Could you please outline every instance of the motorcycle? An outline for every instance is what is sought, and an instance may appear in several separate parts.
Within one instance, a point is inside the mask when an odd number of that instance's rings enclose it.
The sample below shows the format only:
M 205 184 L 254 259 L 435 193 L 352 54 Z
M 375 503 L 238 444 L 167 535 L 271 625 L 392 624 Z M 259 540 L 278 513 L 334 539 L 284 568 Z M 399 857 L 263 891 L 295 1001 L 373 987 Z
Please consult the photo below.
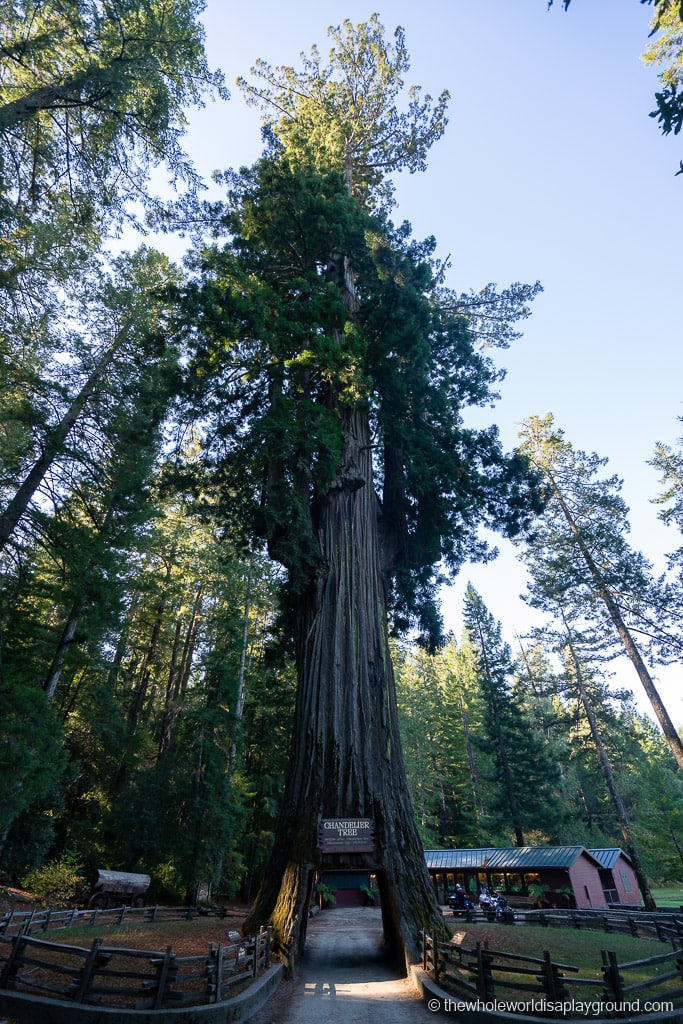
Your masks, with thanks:
M 479 897 L 479 906 L 489 921 L 501 921 L 506 923 L 510 923 L 514 921 L 516 917 L 515 913 L 510 906 L 508 901 L 502 894 L 492 893 L 485 889 L 483 889 Z
M 469 914 L 472 910 L 476 909 L 474 901 L 470 900 L 462 888 L 459 888 L 449 894 L 449 906 L 452 911 L 454 916 L 459 916 L 462 914 Z

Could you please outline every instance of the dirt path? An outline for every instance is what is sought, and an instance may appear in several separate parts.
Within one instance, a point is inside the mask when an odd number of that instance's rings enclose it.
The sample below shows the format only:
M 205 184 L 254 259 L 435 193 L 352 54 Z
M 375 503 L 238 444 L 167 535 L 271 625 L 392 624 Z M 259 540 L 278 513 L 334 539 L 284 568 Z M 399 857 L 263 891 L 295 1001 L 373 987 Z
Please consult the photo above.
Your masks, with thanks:
M 299 965 L 297 977 L 291 981 L 284 981 L 271 1001 L 254 1020 L 253 1024 L 386 1024 L 422 1024 L 435 1016 L 430 1013 L 409 981 L 400 977 L 386 961 L 382 947 L 381 911 L 373 909 L 338 909 L 330 908 L 309 921 L 305 956 Z

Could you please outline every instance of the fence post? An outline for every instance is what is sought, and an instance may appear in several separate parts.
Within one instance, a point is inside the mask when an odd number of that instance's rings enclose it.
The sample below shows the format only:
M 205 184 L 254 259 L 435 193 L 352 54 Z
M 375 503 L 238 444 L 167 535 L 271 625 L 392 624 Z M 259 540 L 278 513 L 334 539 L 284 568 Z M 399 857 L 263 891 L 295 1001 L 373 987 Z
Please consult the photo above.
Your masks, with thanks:
M 623 1002 L 624 998 L 623 979 L 619 972 L 619 966 L 615 952 L 609 951 L 601 950 L 602 968 L 607 994 L 617 1002 Z
M 14 916 L 16 912 L 13 907 L 10 912 L 4 916 L 2 928 L 0 929 L 0 933 L 5 934 L 8 930 L 12 922 Z
M 8 988 L 12 988 L 12 980 L 18 969 L 21 947 L 25 946 L 27 935 L 22 931 L 12 939 L 12 949 L 0 977 L 0 989 Z
M 676 962 L 676 968 L 682 980 L 683 980 L 683 949 L 680 949 L 681 956 L 677 957 Z
M 209 961 L 207 965 L 207 974 L 208 982 L 207 986 L 208 996 L 208 1003 L 214 1003 L 220 1001 L 220 994 L 223 964 L 223 947 L 220 943 L 217 949 L 211 943 L 209 951 Z
M 480 998 L 485 1000 L 494 995 L 494 985 L 492 973 L 492 958 L 490 953 L 486 950 L 482 949 L 481 943 L 477 942 L 476 946 L 477 962 L 477 993 Z
M 175 956 L 172 951 L 172 946 L 168 945 L 163 960 L 160 965 L 158 983 L 153 1005 L 154 1010 L 161 1008 L 167 982 Z
M 90 984 L 96 960 L 100 947 L 103 943 L 103 939 L 99 937 L 93 940 L 91 948 L 82 970 L 77 989 L 74 998 L 76 1002 L 83 1002 Z
M 553 963 L 549 951 L 543 951 L 543 964 L 541 977 L 544 993 L 550 1000 L 561 999 L 566 997 L 568 993 L 563 983 L 563 979 L 560 973 L 559 967 Z

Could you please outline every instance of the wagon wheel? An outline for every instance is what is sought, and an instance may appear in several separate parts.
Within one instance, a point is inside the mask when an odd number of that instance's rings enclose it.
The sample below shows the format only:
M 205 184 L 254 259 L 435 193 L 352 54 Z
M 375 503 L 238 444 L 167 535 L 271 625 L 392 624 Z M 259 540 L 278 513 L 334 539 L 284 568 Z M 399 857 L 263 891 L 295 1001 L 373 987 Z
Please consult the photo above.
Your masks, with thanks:
M 132 907 L 141 907 L 145 904 L 145 899 L 142 895 L 137 895 L 132 901 Z
M 94 895 L 89 902 L 89 906 L 96 909 L 106 909 L 109 903 L 107 895 L 102 893 Z

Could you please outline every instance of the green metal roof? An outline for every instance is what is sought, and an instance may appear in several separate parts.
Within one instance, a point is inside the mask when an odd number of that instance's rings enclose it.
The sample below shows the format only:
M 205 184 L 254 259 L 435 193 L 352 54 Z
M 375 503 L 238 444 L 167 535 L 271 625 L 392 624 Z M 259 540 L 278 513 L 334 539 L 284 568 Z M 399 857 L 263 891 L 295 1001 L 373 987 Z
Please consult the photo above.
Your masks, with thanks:
M 600 863 L 601 867 L 611 870 L 621 855 L 630 864 L 630 858 L 621 848 L 600 848 L 598 849 L 590 849 L 588 852 Z
M 445 870 L 480 869 L 486 857 L 497 852 L 495 848 L 477 849 L 435 850 L 425 851 L 425 858 L 428 869 Z
M 487 848 L 473 849 L 435 850 L 425 851 L 425 860 L 429 870 L 476 870 L 519 871 L 546 868 L 568 869 L 580 855 L 584 854 L 603 865 L 595 853 L 582 846 Z

